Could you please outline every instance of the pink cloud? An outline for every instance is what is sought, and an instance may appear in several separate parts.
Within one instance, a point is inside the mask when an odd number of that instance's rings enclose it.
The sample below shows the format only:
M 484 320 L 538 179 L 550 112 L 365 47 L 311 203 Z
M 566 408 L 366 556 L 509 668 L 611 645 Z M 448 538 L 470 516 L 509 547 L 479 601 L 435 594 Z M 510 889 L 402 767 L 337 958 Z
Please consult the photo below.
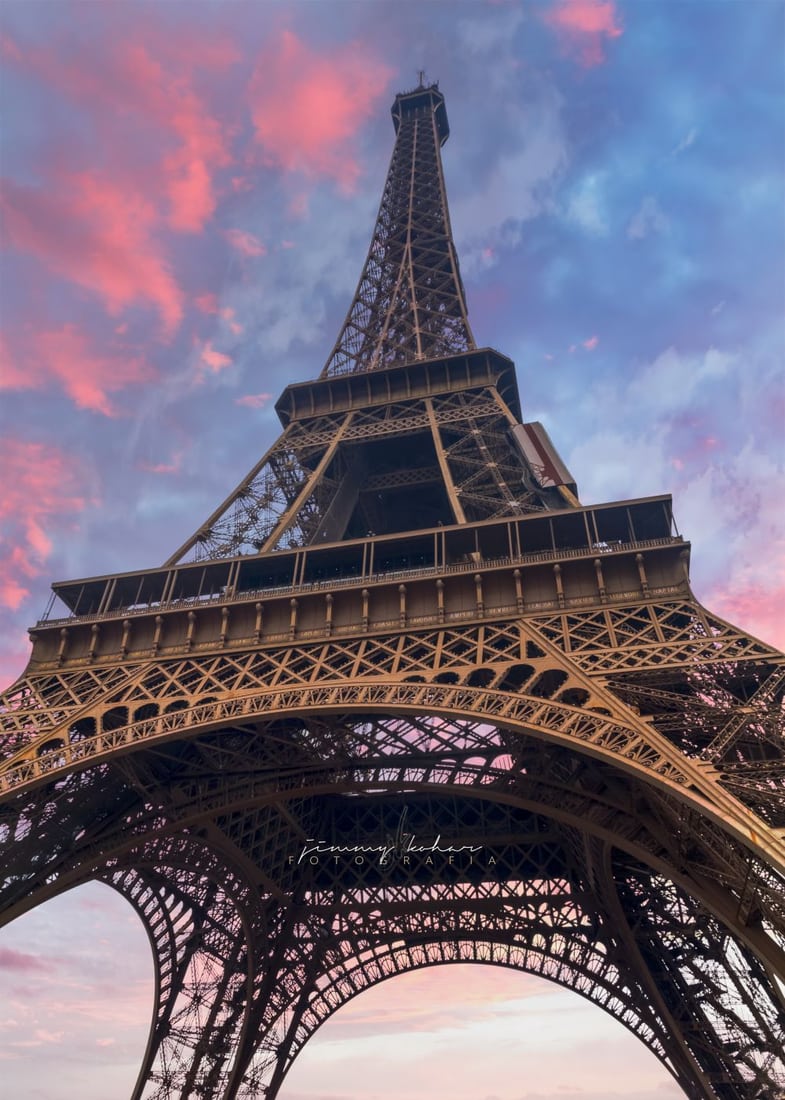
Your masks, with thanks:
M 256 237 L 252 234 L 238 229 L 230 229 L 225 232 L 225 237 L 234 248 L 243 255 L 250 257 L 258 257 L 266 254 L 267 250 L 264 244 Z
M 11 575 L 9 567 L 16 565 L 20 568 L 20 564 L 13 553 L 6 557 L 0 554 L 0 562 L 4 575 L 0 583 L 0 605 L 16 611 L 30 594 L 30 590 L 20 583 L 18 579 Z M 23 559 L 21 565 L 21 570 L 27 573 Z
M 543 989 L 516 971 L 499 968 L 488 968 L 471 964 L 452 964 L 408 972 L 390 983 L 382 994 L 379 985 L 347 1005 L 331 1022 L 335 1031 L 347 1038 L 355 1038 L 380 1032 L 432 1033 L 439 1029 L 459 1025 L 469 1014 L 475 1019 L 494 1018 L 501 1003 L 512 1000 L 518 1001 L 540 995 L 559 996 L 557 986 L 545 985 Z
M 30 644 L 26 631 L 22 630 L 15 631 L 6 625 L 2 644 L 0 646 L 0 687 L 14 683 L 25 667 L 30 657 Z M 20 605 L 25 596 L 21 597 L 18 604 L 8 601 L 5 597 L 5 585 L 0 583 L 0 606 L 6 606 L 13 611 Z
M 180 324 L 184 307 L 183 295 L 172 270 L 166 231 L 200 233 L 213 215 L 217 202 L 216 174 L 231 164 L 232 120 L 218 116 L 209 103 L 205 74 L 223 71 L 239 59 L 238 51 L 229 43 L 204 32 L 187 29 L 181 42 L 149 18 L 139 21 L 132 38 L 104 35 L 88 42 L 75 36 L 60 43 L 57 49 L 21 49 L 9 38 L 3 51 L 11 63 L 34 75 L 44 90 L 79 106 L 87 129 L 96 137 L 99 152 L 89 151 L 91 167 L 85 170 L 85 151 L 76 144 L 49 150 L 49 160 L 37 165 L 38 184 L 10 182 L 5 187 L 6 244 L 33 256 L 53 273 L 97 295 L 112 315 L 135 304 L 152 306 L 160 313 L 165 337 L 171 336 Z
M 158 309 L 166 335 L 171 335 L 178 326 L 183 314 L 183 295 L 158 244 L 151 234 L 156 218 L 154 209 L 134 187 L 86 172 L 51 180 L 48 191 L 5 181 L 2 200 L 8 244 L 15 249 L 32 254 L 56 274 L 97 294 L 112 315 L 139 301 Z
M 165 475 L 178 473 L 182 468 L 182 464 L 184 455 L 182 451 L 178 451 L 173 454 L 171 462 L 154 464 L 145 462 L 137 462 L 137 468 L 149 473 Z
M 187 232 L 199 232 L 214 213 L 216 203 L 213 185 L 213 171 L 231 163 L 221 124 L 208 110 L 182 71 L 170 72 L 141 42 L 122 46 L 118 58 L 124 87 L 130 92 L 126 100 L 128 107 L 144 115 L 147 120 L 178 139 L 180 144 L 163 158 L 164 187 L 169 203 L 169 223 L 175 229 Z M 230 64 L 236 57 L 230 49 L 214 58 L 220 67 Z
M 308 215 L 309 207 L 309 197 L 307 193 L 303 192 L 299 192 L 292 195 L 289 200 L 287 209 L 289 214 L 293 219 L 298 220 L 304 219 Z
M 583 347 L 588 350 L 594 350 L 598 346 L 599 342 L 599 338 L 595 335 L 594 335 L 584 341 L 583 342 Z
M 93 117 L 115 164 L 125 161 L 129 134 L 135 136 L 134 122 L 144 136 L 148 159 L 152 148 L 157 156 L 136 175 L 136 187 L 144 187 L 149 198 L 166 201 L 168 225 L 182 232 L 199 232 L 212 215 L 216 204 L 213 181 L 215 171 L 232 163 L 226 142 L 227 126 L 213 114 L 195 87 L 195 73 L 226 70 L 240 58 L 232 43 L 186 31 L 189 48 L 173 41 L 171 35 L 148 19 L 132 40 L 103 40 L 88 48 L 72 44 L 69 53 L 65 48 L 11 53 L 11 59 L 86 109 Z
M 0 389 L 41 389 L 52 383 L 60 385 L 77 406 L 110 416 L 118 415 L 108 395 L 129 385 L 144 383 L 155 378 L 156 372 L 142 356 L 113 352 L 99 352 L 94 349 L 87 334 L 73 325 L 66 325 L 57 330 L 24 333 L 15 340 L 16 363 L 9 350 L 0 377 Z
M 752 581 L 734 580 L 732 592 L 724 586 L 715 586 L 707 595 L 705 602 L 707 606 L 721 617 L 748 630 L 755 636 L 781 649 L 785 649 L 785 618 L 781 612 L 785 604 L 785 580 L 782 576 L 783 563 L 778 568 L 780 574 L 779 583 L 765 585 Z
M 194 303 L 201 312 L 208 314 L 217 314 L 219 310 L 217 295 L 211 292 L 205 292 L 194 298 Z
M 210 175 L 205 162 L 201 159 L 190 156 L 188 150 L 184 149 L 177 154 L 167 158 L 165 162 L 168 172 L 167 189 L 171 206 L 170 223 L 172 227 L 184 231 L 199 232 L 212 215 L 216 205 L 212 190 Z
M 0 970 L 17 970 L 21 972 L 26 972 L 32 970 L 51 970 L 52 968 L 36 955 L 30 955 L 25 952 L 19 952 L 11 947 L 0 947 Z
M 589 68 L 605 61 L 604 40 L 619 37 L 623 32 L 613 0 L 557 0 L 557 4 L 543 16 L 544 21 L 555 28 L 567 50 L 576 54 L 581 64 Z
M 232 333 L 239 336 L 243 331 L 243 326 L 235 320 L 236 314 L 234 309 L 230 307 L 223 307 L 220 311 L 220 316 L 226 323 Z
M 13 39 L 8 34 L 0 34 L 0 55 L 11 61 L 19 62 L 23 62 L 23 55 L 21 50 Z
M 256 138 L 268 161 L 287 170 L 335 180 L 346 190 L 352 189 L 360 173 L 353 142 L 355 136 L 366 120 L 376 114 L 378 99 L 384 91 L 393 73 L 361 44 L 353 43 L 320 55 L 290 31 L 284 31 L 262 51 L 250 83 L 249 97 Z
M 230 306 L 220 307 L 217 296 L 210 292 L 206 292 L 194 298 L 194 303 L 199 311 L 206 314 L 220 316 L 234 335 L 240 335 L 243 331 L 243 326 L 236 321 L 236 311 Z
M 255 408 L 260 408 L 265 406 L 272 398 L 271 393 L 261 393 L 257 394 L 250 394 L 235 398 L 235 404 L 246 407 Z
M 0 531 L 0 603 L 15 611 L 29 594 L 25 581 L 39 574 L 52 549 L 51 530 L 68 525 L 74 514 L 84 509 L 88 502 L 78 489 L 78 468 L 73 459 L 55 447 L 6 436 L 0 443 L 0 467 L 4 471 L 0 485 Z
M 203 364 L 215 373 L 227 367 L 231 366 L 233 362 L 230 357 L 213 349 L 211 342 L 207 341 L 202 347 L 200 357 L 200 363 Z
M 51 970 L 52 968 L 36 955 L 29 955 L 25 952 L 17 952 L 11 947 L 0 947 L 0 970 L 17 970 L 21 972 L 26 972 L 32 970 Z

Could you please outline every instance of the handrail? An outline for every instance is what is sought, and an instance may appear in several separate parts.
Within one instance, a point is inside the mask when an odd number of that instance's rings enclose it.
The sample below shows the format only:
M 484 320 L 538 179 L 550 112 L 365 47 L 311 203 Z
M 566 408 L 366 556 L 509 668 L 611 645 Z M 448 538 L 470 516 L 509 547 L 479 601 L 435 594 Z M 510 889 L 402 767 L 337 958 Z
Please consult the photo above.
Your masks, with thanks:
M 220 593 L 163 601 L 152 601 L 144 606 L 132 605 L 98 613 L 72 614 L 63 618 L 38 620 L 34 629 L 64 626 L 77 622 L 88 623 L 143 616 L 155 612 L 240 603 L 280 596 L 292 596 L 349 587 L 389 583 L 410 579 L 470 573 L 489 567 L 498 568 L 530 565 L 610 555 L 683 544 L 684 540 L 679 535 L 654 539 L 595 544 L 591 547 L 536 551 L 525 554 L 484 559 L 480 561 L 456 562 L 439 566 L 435 565 L 320 580 L 298 585 L 279 585 L 268 588 L 250 589 L 232 593 Z

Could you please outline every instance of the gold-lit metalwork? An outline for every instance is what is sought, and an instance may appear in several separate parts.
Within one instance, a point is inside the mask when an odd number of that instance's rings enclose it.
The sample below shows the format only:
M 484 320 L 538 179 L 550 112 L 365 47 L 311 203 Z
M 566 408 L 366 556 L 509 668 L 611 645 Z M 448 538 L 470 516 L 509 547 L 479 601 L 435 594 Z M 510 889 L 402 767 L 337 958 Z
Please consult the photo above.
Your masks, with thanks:
M 63 612 L 34 626 L 32 658 L 23 677 L 5 693 L 0 773 L 1 911 L 5 922 L 78 883 L 108 881 L 134 905 L 151 937 L 157 972 L 155 1014 L 134 1100 L 274 1097 L 297 1053 L 324 1019 L 369 985 L 414 968 L 461 960 L 494 963 L 543 975 L 599 1004 L 642 1039 L 695 1100 L 775 1100 L 784 1090 L 783 1025 L 785 965 L 785 747 L 782 727 L 785 657 L 702 608 L 689 588 L 688 545 L 675 529 L 668 496 L 582 507 L 574 484 L 539 425 L 523 425 L 512 363 L 473 342 L 449 226 L 439 149 L 448 132 L 443 96 L 423 86 L 395 99 L 396 145 L 367 262 L 344 328 L 319 380 L 288 388 L 277 405 L 284 433 L 235 491 L 161 569 L 55 584 Z

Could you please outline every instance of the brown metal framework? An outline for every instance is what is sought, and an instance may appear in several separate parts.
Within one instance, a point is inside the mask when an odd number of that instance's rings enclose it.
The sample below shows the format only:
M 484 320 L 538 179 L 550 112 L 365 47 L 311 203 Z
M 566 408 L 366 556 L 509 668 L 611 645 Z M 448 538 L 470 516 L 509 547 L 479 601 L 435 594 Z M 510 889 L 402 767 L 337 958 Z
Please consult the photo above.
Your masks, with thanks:
M 434 85 L 395 98 L 396 145 L 369 255 L 349 316 L 321 378 L 288 388 L 277 405 L 284 433 L 239 488 L 161 569 L 55 584 L 63 612 L 34 626 L 32 659 L 23 677 L 5 693 L 0 767 L 1 919 L 5 922 L 80 882 L 103 879 L 129 899 L 148 930 L 157 973 L 155 1015 L 133 1100 L 273 1098 L 306 1039 L 341 1005 L 372 984 L 414 968 L 461 960 L 494 963 L 543 975 L 602 1006 L 645 1042 L 694 1100 L 772 1100 L 785 1094 L 785 785 L 785 657 L 702 608 L 689 589 L 687 544 L 675 530 L 668 496 L 582 507 L 571 479 L 547 480 L 542 470 L 565 470 L 554 455 L 532 463 L 520 441 L 520 410 L 512 363 L 472 343 L 449 225 L 438 149 L 448 132 L 443 98 Z

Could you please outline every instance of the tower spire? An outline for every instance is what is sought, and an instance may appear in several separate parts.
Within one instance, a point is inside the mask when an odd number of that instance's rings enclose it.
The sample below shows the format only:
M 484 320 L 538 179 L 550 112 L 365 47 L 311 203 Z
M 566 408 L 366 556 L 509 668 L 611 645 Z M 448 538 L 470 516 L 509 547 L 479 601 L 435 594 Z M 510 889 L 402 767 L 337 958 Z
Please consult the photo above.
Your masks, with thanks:
M 575 484 L 540 424 L 523 425 L 513 364 L 493 350 L 475 348 L 451 230 L 440 153 L 449 131 L 445 102 L 436 82 L 397 95 L 391 111 L 397 137 L 369 250 L 352 304 L 327 364 L 316 381 L 289 385 L 275 406 L 285 431 L 230 495 L 166 563 L 257 554 L 413 529 L 425 529 L 577 505 Z
M 444 99 L 435 82 L 425 88 L 421 71 L 419 88 L 396 96 L 392 109 L 396 140 L 367 258 L 349 312 L 321 377 L 368 371 L 473 349 L 475 345 L 468 318 L 465 296 L 451 229 L 440 152 L 450 133 Z

